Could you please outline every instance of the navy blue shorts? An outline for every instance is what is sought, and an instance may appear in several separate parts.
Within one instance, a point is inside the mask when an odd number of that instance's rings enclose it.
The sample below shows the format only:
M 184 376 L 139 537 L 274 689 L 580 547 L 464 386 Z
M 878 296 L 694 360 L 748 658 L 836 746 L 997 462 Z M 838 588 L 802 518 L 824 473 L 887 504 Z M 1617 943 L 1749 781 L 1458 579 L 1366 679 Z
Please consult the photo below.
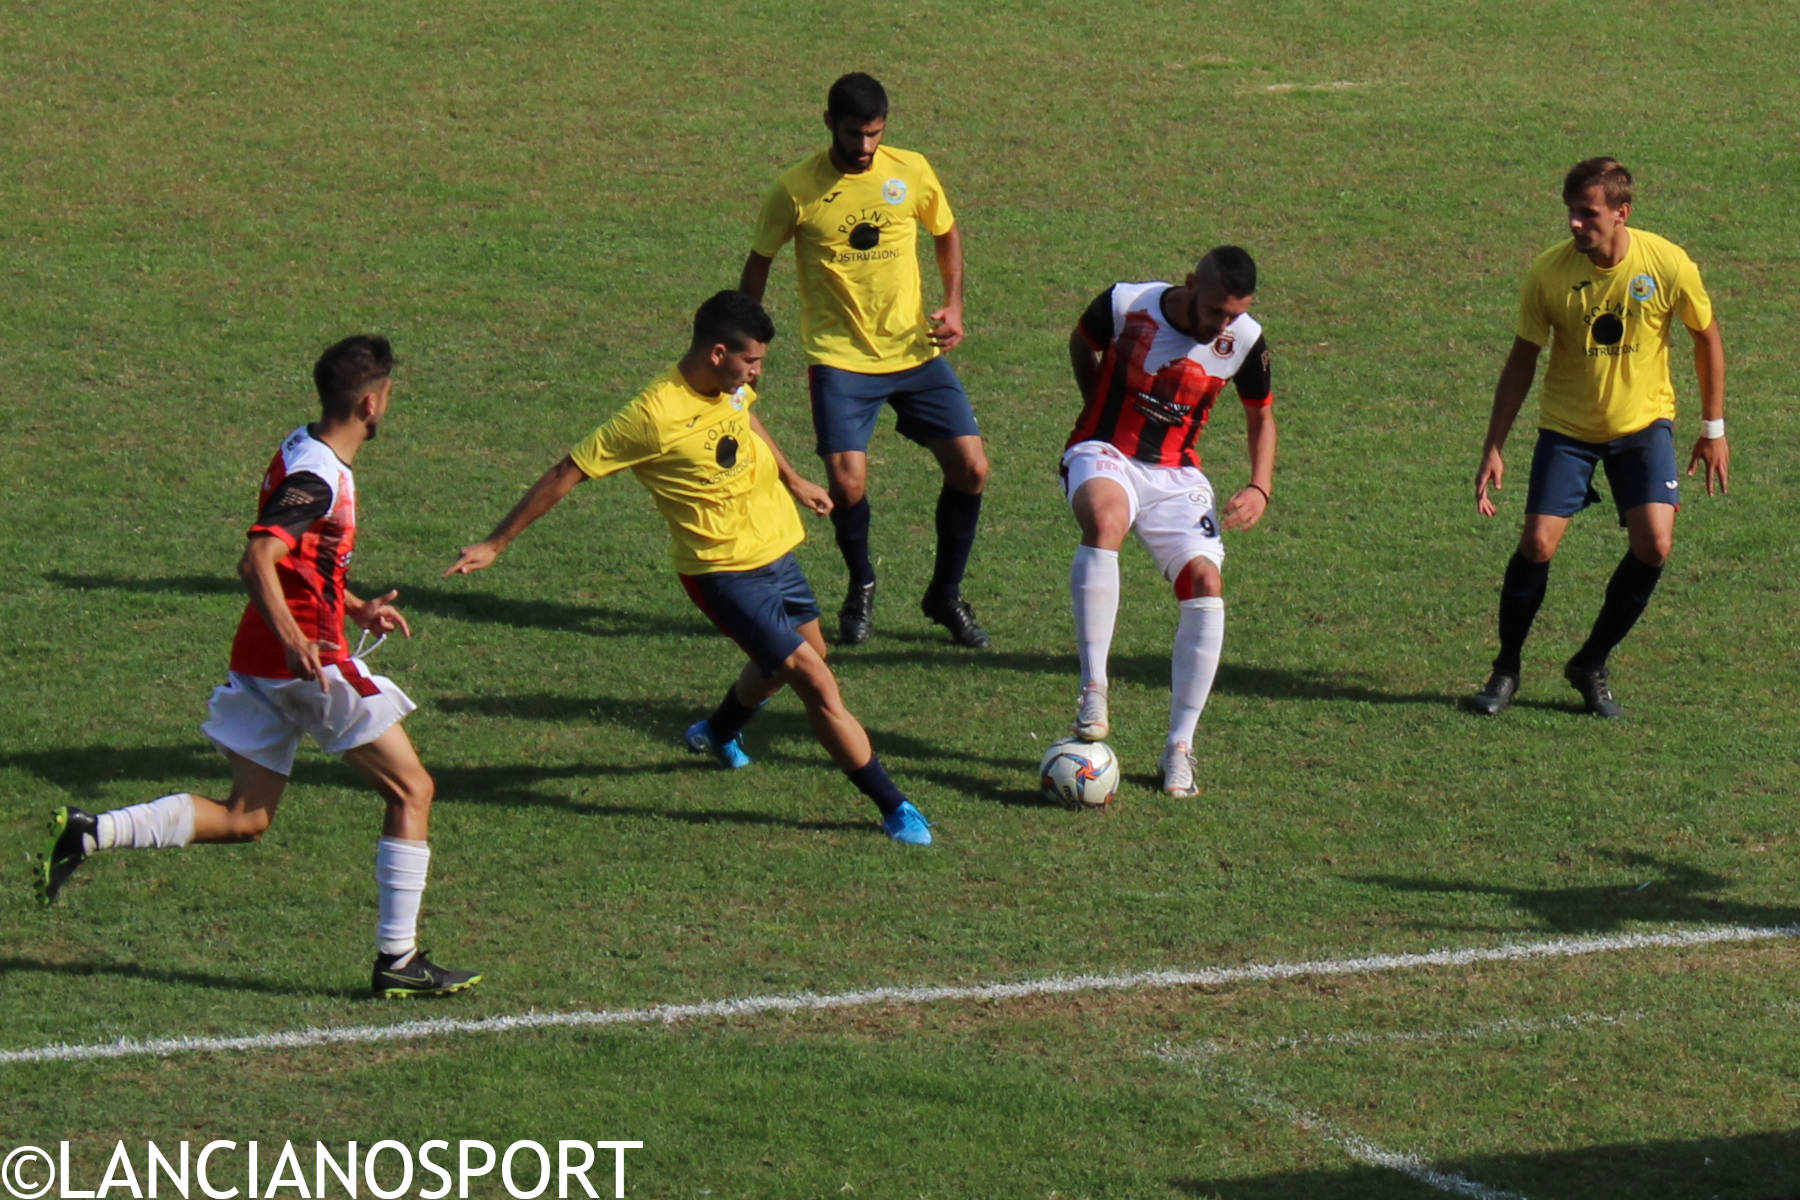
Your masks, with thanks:
M 1665 503 L 1679 508 L 1679 478 L 1671 421 L 1660 419 L 1644 429 L 1604 443 L 1587 443 L 1547 429 L 1541 429 L 1533 456 L 1526 507 L 1526 513 L 1568 518 L 1601 498 L 1592 485 L 1596 466 L 1603 464 L 1622 527 L 1628 510 L 1649 503 Z
M 778 674 L 786 660 L 805 642 L 797 628 L 821 616 L 817 600 L 791 552 L 763 567 L 745 571 L 725 571 L 679 576 L 689 596 L 720 631 L 737 643 L 768 678 Z
M 941 355 L 916 367 L 888 374 L 869 374 L 816 364 L 809 367 L 809 387 L 818 456 L 847 451 L 865 452 L 873 435 L 883 403 L 891 404 L 897 414 L 896 429 L 900 434 L 921 445 L 933 440 L 979 435 L 980 431 L 969 399 L 953 369 Z

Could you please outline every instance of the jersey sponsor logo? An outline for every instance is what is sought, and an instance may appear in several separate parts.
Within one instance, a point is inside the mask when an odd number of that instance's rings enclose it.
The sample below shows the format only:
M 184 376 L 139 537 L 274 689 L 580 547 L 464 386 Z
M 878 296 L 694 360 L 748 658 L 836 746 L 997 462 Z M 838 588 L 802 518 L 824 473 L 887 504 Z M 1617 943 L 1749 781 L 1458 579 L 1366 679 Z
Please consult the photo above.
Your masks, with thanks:
M 1644 273 L 1633 277 L 1629 285 L 1629 292 L 1632 298 L 1640 303 L 1648 302 L 1656 293 L 1657 287 L 1655 280 L 1651 275 Z
M 848 239 L 852 248 L 859 251 L 866 251 L 874 248 L 880 241 L 880 228 L 868 222 L 860 222 L 851 229 Z
M 904 180 L 896 178 L 890 178 L 883 183 L 882 195 L 885 202 L 890 205 L 898 205 L 904 202 L 907 195 L 907 186 Z
M 715 459 L 719 466 L 729 469 L 737 464 L 739 445 L 736 439 L 728 435 L 720 439 L 715 448 Z
M 900 252 L 897 248 L 880 246 L 884 231 L 893 225 L 895 218 L 889 210 L 877 206 L 846 215 L 836 226 L 836 232 L 849 243 L 849 248 L 834 248 L 832 261 L 839 263 L 888 260 L 898 257 Z

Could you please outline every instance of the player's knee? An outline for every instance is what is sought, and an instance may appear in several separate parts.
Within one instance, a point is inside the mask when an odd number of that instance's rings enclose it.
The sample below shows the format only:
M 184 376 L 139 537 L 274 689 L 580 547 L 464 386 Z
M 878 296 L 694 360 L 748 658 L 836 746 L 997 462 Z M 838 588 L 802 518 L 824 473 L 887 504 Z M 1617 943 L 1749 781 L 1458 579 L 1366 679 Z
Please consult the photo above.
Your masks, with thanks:
M 1652 537 L 1643 539 L 1632 546 L 1632 555 L 1649 567 L 1663 567 L 1672 554 L 1673 542 L 1672 534 L 1658 534 Z
M 984 452 L 977 446 L 973 451 L 945 464 L 944 475 L 946 484 L 955 490 L 970 494 L 977 494 L 984 490 L 989 471 L 989 465 Z
M 1518 547 L 1518 553 L 1529 562 L 1538 563 L 1545 563 L 1551 560 L 1557 548 L 1558 539 L 1544 532 L 1528 528 L 1522 535 Z
M 1222 597 L 1222 576 L 1216 565 L 1205 559 L 1195 559 L 1184 567 L 1173 582 L 1173 590 L 1178 602 L 1201 597 Z

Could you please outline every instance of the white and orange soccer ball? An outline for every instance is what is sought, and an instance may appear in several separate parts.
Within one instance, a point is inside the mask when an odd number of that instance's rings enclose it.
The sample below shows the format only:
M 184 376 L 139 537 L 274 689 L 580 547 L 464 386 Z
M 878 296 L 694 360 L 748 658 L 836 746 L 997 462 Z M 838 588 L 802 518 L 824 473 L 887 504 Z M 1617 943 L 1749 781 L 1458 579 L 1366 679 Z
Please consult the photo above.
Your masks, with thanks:
M 1119 761 L 1111 748 L 1104 742 L 1090 742 L 1063 737 L 1049 746 L 1040 763 L 1041 791 L 1051 800 L 1078 807 L 1095 808 L 1107 805 L 1114 798 L 1120 779 Z

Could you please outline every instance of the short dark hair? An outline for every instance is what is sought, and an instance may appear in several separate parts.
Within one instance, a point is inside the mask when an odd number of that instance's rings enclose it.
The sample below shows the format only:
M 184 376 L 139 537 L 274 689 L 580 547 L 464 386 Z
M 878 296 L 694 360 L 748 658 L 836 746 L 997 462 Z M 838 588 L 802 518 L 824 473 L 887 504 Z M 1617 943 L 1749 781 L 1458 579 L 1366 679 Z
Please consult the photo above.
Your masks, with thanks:
M 1247 251 L 1235 245 L 1221 245 L 1209 250 L 1199 261 L 1195 272 L 1210 269 L 1222 284 L 1228 295 L 1239 297 L 1255 295 L 1257 283 L 1257 269 L 1254 261 Z
M 1633 180 L 1630 171 L 1616 159 L 1609 156 L 1598 156 L 1578 162 L 1565 176 L 1562 197 L 1565 204 L 1572 204 L 1590 187 L 1601 186 L 1609 207 L 1618 208 L 1631 202 Z
M 324 419 L 329 421 L 347 419 L 353 412 L 357 401 L 374 386 L 391 375 L 395 360 L 388 338 L 377 335 L 353 335 L 339 341 L 326 349 L 316 362 L 313 373 Z
M 776 336 L 774 323 L 762 306 L 747 294 L 737 290 L 724 290 L 715 294 L 700 305 L 693 319 L 693 346 L 708 347 L 722 343 L 734 351 L 743 349 L 749 341 L 767 344 Z
M 889 107 L 888 97 L 882 85 L 867 73 L 857 72 L 843 75 L 832 84 L 827 96 L 827 112 L 833 119 L 849 118 L 865 122 L 886 117 Z

